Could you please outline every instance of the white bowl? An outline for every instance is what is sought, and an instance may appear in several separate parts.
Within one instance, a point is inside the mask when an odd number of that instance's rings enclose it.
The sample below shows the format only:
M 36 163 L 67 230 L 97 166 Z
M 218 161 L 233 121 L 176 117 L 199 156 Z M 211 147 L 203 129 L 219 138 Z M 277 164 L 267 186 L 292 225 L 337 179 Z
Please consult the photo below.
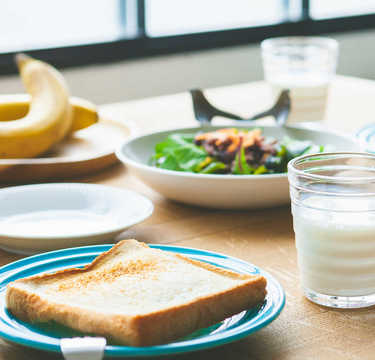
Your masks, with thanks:
M 68 247 L 88 245 L 111 241 L 114 237 L 130 226 L 134 225 L 144 220 L 152 214 L 153 206 L 151 201 L 139 194 L 129 190 L 94 184 L 66 183 L 54 183 L 11 187 L 0 190 L 0 248 L 13 252 L 22 253 L 32 253 L 53 250 Z
M 117 150 L 116 155 L 130 170 L 146 184 L 169 199 L 192 205 L 214 208 L 230 209 L 263 208 L 290 203 L 287 174 L 243 175 L 237 175 L 199 174 L 167 170 L 149 166 L 148 162 L 154 151 L 155 145 L 173 133 L 194 133 L 201 130 L 208 131 L 223 128 L 223 126 L 209 126 L 204 128 L 198 127 L 172 129 L 139 136 L 129 139 Z M 281 140 L 285 136 L 300 140 L 310 140 L 319 145 L 331 145 L 335 151 L 360 151 L 360 146 L 353 138 L 329 132 L 293 127 L 259 126 L 265 135 Z M 234 125 L 237 129 L 242 127 Z

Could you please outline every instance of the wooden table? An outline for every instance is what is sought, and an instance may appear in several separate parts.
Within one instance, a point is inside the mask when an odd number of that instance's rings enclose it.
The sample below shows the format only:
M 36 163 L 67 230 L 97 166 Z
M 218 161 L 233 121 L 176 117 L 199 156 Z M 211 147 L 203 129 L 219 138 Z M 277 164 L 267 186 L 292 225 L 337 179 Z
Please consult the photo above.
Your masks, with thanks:
M 119 165 L 105 172 L 79 180 L 83 182 L 96 183 L 133 189 L 147 196 L 154 202 L 155 210 L 153 217 L 123 233 L 121 238 L 133 238 L 150 243 L 175 244 L 221 252 L 256 264 L 275 276 L 284 287 L 286 294 L 286 306 L 279 318 L 262 330 L 238 342 L 215 349 L 174 357 L 180 359 L 236 359 L 280 359 L 375 359 L 375 309 L 346 310 L 342 311 L 321 307 L 310 302 L 303 297 L 299 284 L 292 220 L 289 207 L 284 207 L 264 210 L 235 212 L 194 208 L 166 200 L 133 177 L 123 166 Z M 102 113 L 124 121 L 130 121 L 142 132 L 161 128 L 194 124 L 190 99 L 187 93 L 103 106 Z M 375 82 L 338 76 L 332 86 L 325 126 L 347 132 L 352 132 L 365 124 L 375 120 L 374 108 Z M 264 82 L 209 90 L 207 93 L 211 100 L 225 108 L 247 115 L 260 111 L 271 102 L 269 89 Z M 0 341 L 0 360 L 28 360 L 63 359 L 59 356 L 23 348 Z M 20 257 L 0 251 L 0 263 L 5 264 Z

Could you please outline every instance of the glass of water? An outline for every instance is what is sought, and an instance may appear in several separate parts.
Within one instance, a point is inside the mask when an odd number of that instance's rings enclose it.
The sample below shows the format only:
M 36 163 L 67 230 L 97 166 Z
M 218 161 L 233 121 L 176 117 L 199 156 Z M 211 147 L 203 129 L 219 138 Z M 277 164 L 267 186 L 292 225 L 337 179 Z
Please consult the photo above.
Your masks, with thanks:
M 261 43 L 263 66 L 265 78 L 272 88 L 273 97 L 277 97 L 282 89 L 290 89 L 291 105 L 291 111 L 287 123 L 319 121 L 324 119 L 329 85 L 336 71 L 338 55 L 338 44 L 336 40 L 330 38 L 320 37 L 302 37 L 285 37 L 273 38 L 265 40 Z

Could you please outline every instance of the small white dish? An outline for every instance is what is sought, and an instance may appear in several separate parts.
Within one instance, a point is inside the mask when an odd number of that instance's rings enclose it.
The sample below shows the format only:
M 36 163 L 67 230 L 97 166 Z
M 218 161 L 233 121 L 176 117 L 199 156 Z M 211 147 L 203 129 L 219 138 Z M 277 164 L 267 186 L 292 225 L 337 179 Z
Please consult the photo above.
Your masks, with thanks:
M 149 217 L 153 211 L 153 204 L 149 199 L 133 191 L 101 185 L 74 183 L 57 183 L 53 184 L 45 184 L 18 186 L 0 189 L 0 248 L 8 251 L 25 254 L 48 251 L 62 248 L 96 244 L 111 241 L 117 235 L 129 227 L 138 223 Z
M 206 126 L 205 128 L 197 127 L 172 129 L 139 136 L 131 138 L 127 141 L 117 150 L 116 154 L 123 163 L 146 184 L 169 199 L 189 204 L 213 208 L 236 209 L 264 208 L 286 204 L 290 202 L 287 175 L 285 174 L 244 175 L 216 174 L 200 174 L 167 170 L 149 166 L 148 161 L 153 154 L 156 144 L 162 141 L 169 135 L 173 133 L 196 133 L 200 131 L 210 131 L 224 127 L 222 126 Z M 318 145 L 330 146 L 336 151 L 360 151 L 360 145 L 354 138 L 327 131 L 308 129 L 296 127 L 256 126 L 261 129 L 264 136 L 271 137 L 281 140 L 286 136 L 300 140 L 310 140 Z M 231 127 L 242 128 L 250 128 L 254 126 L 240 126 L 236 124 Z

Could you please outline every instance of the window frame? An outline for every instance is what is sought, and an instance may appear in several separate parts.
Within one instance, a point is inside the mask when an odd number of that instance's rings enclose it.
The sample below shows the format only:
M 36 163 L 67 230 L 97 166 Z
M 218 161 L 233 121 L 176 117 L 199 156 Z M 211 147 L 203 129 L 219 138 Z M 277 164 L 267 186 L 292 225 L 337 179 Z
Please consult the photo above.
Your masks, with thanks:
M 194 51 L 198 51 L 257 43 L 267 38 L 279 36 L 308 35 L 316 35 L 355 31 L 375 28 L 375 14 L 369 14 L 318 20 L 312 19 L 309 14 L 309 0 L 302 0 L 302 19 L 298 21 L 288 21 L 283 23 L 261 26 L 177 35 L 161 37 L 147 37 L 145 29 L 145 0 L 119 0 L 119 9 L 126 9 L 136 20 L 132 27 L 128 26 L 125 16 L 121 15 L 125 11 L 120 11 L 120 20 L 123 24 L 124 30 L 123 37 L 115 41 L 32 50 L 26 52 L 30 55 L 51 63 L 60 68 L 106 63 L 153 56 L 175 54 Z M 4 75 L 18 73 L 14 60 L 15 52 L 0 53 L 0 75 Z M 128 36 L 135 36 L 133 39 Z

